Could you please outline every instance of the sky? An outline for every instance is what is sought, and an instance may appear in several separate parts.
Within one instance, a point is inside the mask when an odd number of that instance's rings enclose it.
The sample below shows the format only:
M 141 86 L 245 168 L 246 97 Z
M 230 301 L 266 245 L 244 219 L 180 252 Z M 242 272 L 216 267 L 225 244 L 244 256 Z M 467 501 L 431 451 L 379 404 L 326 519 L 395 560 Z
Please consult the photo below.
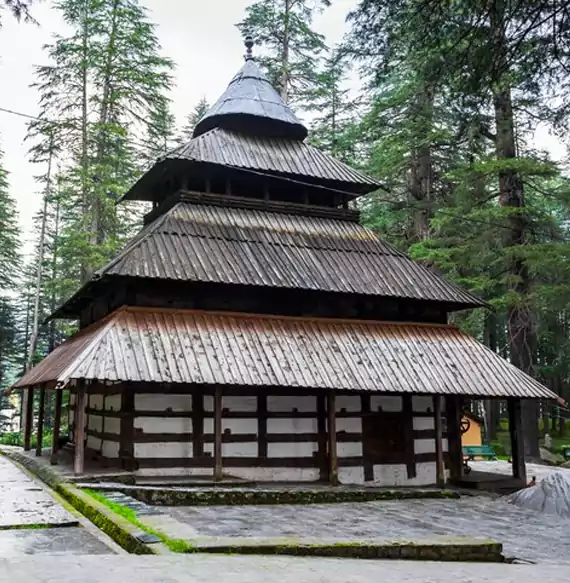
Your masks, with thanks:
M 177 66 L 174 76 L 175 86 L 171 94 L 173 111 L 180 126 L 202 96 L 212 103 L 219 97 L 243 62 L 244 46 L 239 32 L 234 25 L 245 17 L 245 9 L 252 0 L 141 0 L 148 9 L 150 20 L 157 24 L 157 33 L 164 55 L 173 59 Z M 34 80 L 34 66 L 48 63 L 42 47 L 51 41 L 54 34 L 66 34 L 66 28 L 50 0 L 45 0 L 33 8 L 33 15 L 40 25 L 18 23 L 5 12 L 2 16 L 3 26 L 0 30 L 0 107 L 32 115 L 38 114 L 38 94 L 31 85 Z M 27 154 L 28 144 L 24 142 L 26 130 L 26 119 L 0 111 L 0 146 L 4 152 L 4 168 L 10 172 L 10 190 L 17 202 L 25 253 L 31 251 L 31 229 L 34 216 L 40 208 L 41 194 L 34 180 L 39 168 L 29 162 Z M 332 7 L 316 17 L 314 24 L 316 30 L 325 35 L 328 44 L 332 45 L 340 41 L 347 29 L 346 14 L 357 5 L 357 0 L 334 0 Z

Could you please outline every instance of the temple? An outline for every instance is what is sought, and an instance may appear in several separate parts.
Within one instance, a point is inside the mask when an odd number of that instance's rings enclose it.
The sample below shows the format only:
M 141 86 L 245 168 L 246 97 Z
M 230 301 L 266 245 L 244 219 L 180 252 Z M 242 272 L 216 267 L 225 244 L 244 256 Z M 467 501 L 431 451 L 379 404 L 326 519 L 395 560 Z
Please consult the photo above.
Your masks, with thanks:
M 52 316 L 78 320 L 81 329 L 27 373 L 14 387 L 40 392 L 39 453 L 45 391 L 56 391 L 53 460 L 58 449 L 63 391 L 69 391 L 69 440 L 74 448 L 75 472 L 82 474 L 86 457 L 140 476 L 207 475 L 218 481 L 228 477 L 259 481 L 324 482 L 384 486 L 440 485 L 462 475 L 460 418 L 463 398 L 507 399 L 509 405 L 514 476 L 523 482 L 525 471 L 521 434 L 521 399 L 555 399 L 552 392 L 447 322 L 450 312 L 486 306 L 482 301 L 405 256 L 359 223 L 359 213 L 352 201 L 380 188 L 379 182 L 306 143 L 307 130 L 256 65 L 248 39 L 246 61 L 225 92 L 196 127 L 192 140 L 158 161 L 122 198 L 153 203 L 139 234 Z M 33 399 L 27 398 L 25 447 L 30 448 Z

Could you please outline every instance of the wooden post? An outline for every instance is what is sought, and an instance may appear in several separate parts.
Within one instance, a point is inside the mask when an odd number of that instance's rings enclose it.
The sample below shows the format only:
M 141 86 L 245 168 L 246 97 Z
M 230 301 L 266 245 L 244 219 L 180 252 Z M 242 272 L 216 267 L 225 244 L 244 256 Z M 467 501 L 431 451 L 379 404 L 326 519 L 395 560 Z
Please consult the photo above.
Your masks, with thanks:
M 55 408 L 54 412 L 53 435 L 50 463 L 53 465 L 57 464 L 58 443 L 60 436 L 63 390 L 59 389 L 55 389 Z
M 327 441 L 327 432 L 326 425 L 327 421 L 326 406 L 326 399 L 324 395 L 317 395 L 317 435 L 318 443 L 319 465 L 319 479 L 326 482 L 329 473 L 328 468 Z
M 509 429 L 511 440 L 511 453 L 513 477 L 518 479 L 527 484 L 524 450 L 524 445 L 522 419 L 522 412 L 521 399 L 515 398 L 508 398 Z
M 338 485 L 338 467 L 336 439 L 336 401 L 334 392 L 329 392 L 327 396 L 328 437 L 329 479 L 331 485 Z
M 133 388 L 127 382 L 123 387 L 121 398 L 120 440 L 119 455 L 122 469 L 129 471 L 134 471 L 136 467 L 134 452 L 134 432 L 135 398 Z
M 463 469 L 461 435 L 461 409 L 459 397 L 448 395 L 446 399 L 447 438 L 448 444 L 448 451 L 450 463 L 450 475 L 452 479 L 460 479 L 462 475 Z
M 214 481 L 222 481 L 222 396 L 221 389 L 217 387 L 215 390 L 214 399 Z
M 35 453 L 36 457 L 41 457 L 42 453 L 43 439 L 43 430 L 45 410 L 45 401 L 46 391 L 45 387 L 41 387 L 39 394 L 39 398 L 38 417 L 36 439 L 36 446 Z
M 435 442 L 436 456 L 436 482 L 438 487 L 444 487 L 445 483 L 445 473 L 442 442 L 442 426 L 441 415 L 442 411 L 441 402 L 441 397 L 437 395 L 433 397 L 434 407 Z
M 27 392 L 27 398 L 23 401 L 25 401 L 24 424 L 24 450 L 28 452 L 31 448 L 31 437 L 33 426 L 34 397 L 34 390 L 31 388 L 27 389 L 23 389 Z
M 75 413 L 75 445 L 74 468 L 75 475 L 81 475 L 84 471 L 85 435 L 85 429 L 87 397 L 86 388 L 84 384 L 79 384 L 76 392 Z

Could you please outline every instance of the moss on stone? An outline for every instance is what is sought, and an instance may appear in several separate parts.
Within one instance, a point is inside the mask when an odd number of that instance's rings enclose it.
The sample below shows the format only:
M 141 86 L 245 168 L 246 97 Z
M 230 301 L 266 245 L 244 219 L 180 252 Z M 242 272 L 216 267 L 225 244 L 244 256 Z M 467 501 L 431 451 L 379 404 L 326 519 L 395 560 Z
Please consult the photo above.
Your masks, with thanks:
M 406 490 L 338 489 L 295 489 L 247 490 L 243 489 L 223 490 L 210 489 L 206 490 L 179 490 L 155 488 L 151 489 L 131 487 L 122 489 L 118 486 L 117 490 L 134 497 L 150 505 L 161 506 L 171 506 L 186 505 L 199 506 L 222 505 L 263 505 L 286 504 L 323 504 L 380 501 L 416 499 L 451 499 L 460 497 L 457 492 L 450 490 Z

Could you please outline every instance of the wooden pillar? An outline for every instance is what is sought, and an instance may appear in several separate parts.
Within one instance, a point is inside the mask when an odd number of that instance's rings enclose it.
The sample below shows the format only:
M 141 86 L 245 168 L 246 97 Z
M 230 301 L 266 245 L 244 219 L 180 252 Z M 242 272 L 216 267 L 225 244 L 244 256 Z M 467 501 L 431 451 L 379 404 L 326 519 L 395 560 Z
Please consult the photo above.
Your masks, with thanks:
M 75 444 L 74 467 L 74 471 L 75 475 L 81 475 L 84 471 L 85 437 L 87 394 L 85 385 L 81 383 L 77 387 L 75 407 Z
M 319 457 L 320 479 L 323 481 L 327 481 L 329 472 L 328 469 L 327 441 L 327 430 L 326 425 L 327 421 L 326 406 L 326 399 L 324 395 L 317 395 L 317 428 L 318 450 Z
M 524 445 L 522 419 L 522 408 L 521 399 L 515 398 L 508 398 L 509 429 L 511 441 L 511 453 L 513 477 L 521 480 L 526 484 L 526 470 L 524 452 Z
M 443 455 L 442 432 L 442 424 L 441 415 L 442 411 L 441 402 L 441 397 L 437 395 L 433 397 L 434 407 L 435 440 L 436 458 L 436 482 L 439 488 L 445 486 L 445 472 Z
M 404 418 L 404 425 L 403 430 L 405 435 L 406 451 L 406 458 L 407 476 L 409 480 L 416 478 L 417 474 L 417 471 L 415 459 L 415 446 L 414 427 L 413 423 L 414 419 L 413 410 L 413 399 L 412 395 L 402 395 L 402 410 Z
M 34 390 L 31 388 L 23 390 L 26 392 L 27 396 L 23 401 L 23 405 L 25 406 L 24 417 L 24 450 L 28 452 L 31 448 L 31 437 L 33 426 L 34 398 Z
M 204 454 L 204 412 L 203 395 L 200 393 L 192 393 L 192 425 L 193 449 L 192 453 L 194 458 L 203 458 Z
M 43 431 L 45 411 L 45 401 L 46 391 L 45 387 L 42 387 L 39 392 L 38 420 L 37 424 L 36 441 L 36 446 L 35 453 L 36 457 L 41 457 L 42 453 L 43 439 Z
M 133 387 L 125 384 L 122 391 L 121 400 L 120 438 L 120 444 L 119 451 L 121 467 L 127 471 L 134 471 L 136 468 L 136 462 L 134 454 L 134 437 L 135 399 Z
M 267 395 L 258 395 L 257 398 L 258 424 L 258 458 L 266 459 L 268 455 L 267 423 L 268 403 Z
M 447 430 L 448 452 L 450 464 L 450 477 L 453 479 L 460 479 L 463 472 L 462 454 L 461 433 L 461 408 L 459 396 L 446 396 L 446 410 Z
M 214 396 L 214 481 L 221 481 L 223 476 L 222 475 L 222 394 L 220 388 L 216 388 Z
M 366 441 L 364 438 L 364 428 L 362 434 L 363 469 L 364 482 L 369 482 L 374 480 L 374 468 L 372 459 L 368 450 Z M 362 426 L 363 428 L 366 422 L 366 418 L 371 415 L 371 398 L 369 394 L 365 394 L 361 396 Z
M 62 404 L 63 394 L 63 390 L 55 389 L 55 406 L 54 411 L 53 434 L 52 446 L 51 453 L 50 462 L 53 466 L 57 464 L 58 443 L 60 436 L 61 420 Z
M 334 392 L 329 392 L 327 396 L 328 437 L 329 481 L 331 485 L 338 485 L 338 468 L 336 432 L 336 401 Z

